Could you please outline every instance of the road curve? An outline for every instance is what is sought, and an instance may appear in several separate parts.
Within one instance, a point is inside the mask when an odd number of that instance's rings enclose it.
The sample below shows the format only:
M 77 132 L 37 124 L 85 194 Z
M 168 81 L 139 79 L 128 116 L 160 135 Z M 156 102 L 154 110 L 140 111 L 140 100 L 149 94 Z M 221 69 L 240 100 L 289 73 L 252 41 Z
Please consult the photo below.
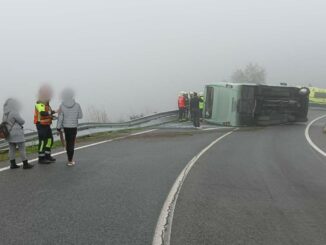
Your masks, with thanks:
M 14 170 L 0 172 L 0 244 L 47 244 L 87 244 L 142 245 L 151 244 L 155 228 L 164 202 L 174 182 L 189 161 L 206 147 L 231 129 L 205 131 L 164 129 L 147 134 L 105 143 L 89 148 L 84 148 L 77 152 L 78 165 L 74 168 L 66 168 L 64 155 L 58 156 L 58 163 L 48 166 L 37 166 L 32 171 Z M 194 165 L 182 186 L 175 210 L 172 228 L 171 245 L 237 244 L 286 244 L 326 244 L 326 160 L 307 143 L 304 133 L 306 125 L 297 125 L 250 129 L 243 129 L 230 135 L 217 144 L 212 146 Z M 321 148 L 325 145 L 323 139 L 319 134 L 314 135 L 315 124 L 311 128 L 311 135 Z M 322 114 L 316 112 L 312 112 L 312 118 Z
M 58 156 L 58 162 L 49 166 L 36 166 L 32 171 L 12 170 L 0 172 L 0 244 L 11 245 L 29 244 L 33 245 L 44 244 L 48 245 L 55 244 L 88 244 L 140 245 L 151 244 L 156 223 L 164 201 L 171 187 L 179 173 L 194 155 L 218 137 L 225 133 L 225 130 L 219 131 L 202 132 L 192 130 L 186 131 L 161 130 L 144 135 L 102 144 L 76 152 L 78 164 L 75 168 L 65 167 L 65 155 Z
M 171 245 L 185 244 L 189 245 L 234 244 L 263 245 L 288 244 L 317 245 L 326 244 L 326 159 L 315 151 L 307 142 L 305 138 L 305 125 L 292 125 L 290 126 L 279 126 L 253 130 L 242 130 L 230 136 L 203 156 L 192 170 L 182 188 L 175 211 L 172 229 Z M 318 116 L 314 113 L 312 117 Z
M 317 117 L 307 129 L 307 134 L 309 134 L 309 135 L 308 139 L 317 152 L 319 152 L 323 155 L 326 156 L 326 131 L 325 133 L 323 132 L 325 127 L 326 127 L 326 112 L 325 110 L 322 114 L 322 116 Z

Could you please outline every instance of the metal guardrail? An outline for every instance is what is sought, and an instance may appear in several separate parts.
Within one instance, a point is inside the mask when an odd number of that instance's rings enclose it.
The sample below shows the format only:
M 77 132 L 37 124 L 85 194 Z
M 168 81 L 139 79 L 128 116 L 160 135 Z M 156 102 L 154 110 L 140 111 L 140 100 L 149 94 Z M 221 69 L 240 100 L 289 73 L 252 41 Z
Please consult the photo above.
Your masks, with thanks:
M 170 122 L 175 120 L 175 116 L 177 115 L 178 111 L 169 111 L 167 112 L 159 113 L 129 121 L 125 122 L 117 123 L 83 123 L 79 124 L 78 129 L 78 138 L 86 135 L 90 135 L 96 133 L 114 131 L 122 130 L 126 129 L 141 128 L 155 126 Z M 26 145 L 34 145 L 36 142 L 38 137 L 37 132 L 30 132 L 25 134 Z M 0 140 L 0 151 L 4 151 L 8 149 L 8 143 L 4 140 Z M 52 129 L 53 133 L 56 133 L 56 128 Z
M 316 106 L 310 105 L 309 110 L 325 111 L 326 111 L 326 107 L 318 106 Z

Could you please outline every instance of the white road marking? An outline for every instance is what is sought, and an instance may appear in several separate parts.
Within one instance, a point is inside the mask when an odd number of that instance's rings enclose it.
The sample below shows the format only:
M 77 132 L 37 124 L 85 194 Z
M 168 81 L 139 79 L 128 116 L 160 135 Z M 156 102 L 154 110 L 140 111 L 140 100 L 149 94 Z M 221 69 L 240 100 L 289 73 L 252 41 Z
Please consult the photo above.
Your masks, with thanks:
M 156 129 L 151 129 L 153 130 L 149 130 L 136 133 L 131 134 L 130 136 L 136 136 L 148 133 L 158 130 Z
M 206 147 L 191 160 L 185 167 L 180 174 L 176 180 L 169 193 L 161 211 L 157 224 L 153 240 L 152 245 L 169 245 L 170 243 L 171 230 L 174 212 L 175 206 L 181 189 L 184 182 L 192 168 L 199 159 L 203 155 L 216 144 L 221 141 L 226 137 L 230 135 L 238 129 L 237 128 L 223 135 L 214 141 Z
M 81 150 L 87 148 L 92 147 L 103 144 L 118 140 L 119 140 L 134 136 L 141 135 L 156 131 L 158 129 L 153 129 L 151 130 L 143 131 L 136 133 L 131 134 L 126 136 L 120 137 L 114 138 L 116 139 L 111 139 L 98 142 L 82 146 L 75 148 L 75 151 Z M 53 153 L 52 156 L 56 156 L 61 155 L 66 153 L 66 151 L 59 151 L 61 152 Z M 0 172 L 2 172 L 10 169 L 10 167 L 8 166 L 6 167 L 0 168 Z M 38 161 L 38 158 L 34 158 L 34 159 L 29 160 L 29 163 L 33 163 Z M 16 164 L 20 166 L 23 164 L 21 163 Z
M 319 153 L 325 157 L 326 157 L 326 152 L 325 152 L 316 145 L 312 140 L 309 133 L 311 126 L 318 121 L 324 118 L 326 118 L 326 115 L 322 115 L 324 116 L 321 116 L 315 119 L 308 124 L 305 131 L 305 136 L 309 144 Z
M 229 127 L 215 127 L 213 128 L 204 128 L 200 130 L 204 131 L 208 131 L 219 130 L 228 129 L 232 129 Z

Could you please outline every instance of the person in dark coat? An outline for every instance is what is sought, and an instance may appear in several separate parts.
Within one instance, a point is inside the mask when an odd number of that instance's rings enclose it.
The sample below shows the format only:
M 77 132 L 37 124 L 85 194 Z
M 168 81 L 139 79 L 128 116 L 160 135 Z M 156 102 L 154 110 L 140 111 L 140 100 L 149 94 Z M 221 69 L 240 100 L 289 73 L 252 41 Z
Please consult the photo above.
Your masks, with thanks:
M 193 122 L 194 126 L 194 127 L 199 128 L 200 126 L 200 103 L 204 101 L 199 97 L 198 98 L 198 94 L 195 92 L 193 95 L 192 99 L 191 97 L 190 105 L 192 117 Z
M 184 94 L 186 107 L 185 108 L 185 116 L 186 120 L 189 120 L 190 118 L 190 114 L 189 116 L 190 112 L 190 104 L 189 95 L 190 94 L 186 93 Z
M 6 139 L 9 144 L 9 152 L 10 168 L 15 169 L 19 168 L 16 162 L 16 150 L 18 147 L 20 154 L 21 159 L 23 162 L 23 169 L 30 169 L 34 166 L 29 164 L 27 159 L 25 145 L 24 131 L 23 126 L 25 123 L 24 119 L 20 115 L 20 111 L 21 107 L 18 101 L 14 99 L 10 98 L 5 103 L 3 107 L 3 122 L 6 122 L 8 126 L 9 135 Z

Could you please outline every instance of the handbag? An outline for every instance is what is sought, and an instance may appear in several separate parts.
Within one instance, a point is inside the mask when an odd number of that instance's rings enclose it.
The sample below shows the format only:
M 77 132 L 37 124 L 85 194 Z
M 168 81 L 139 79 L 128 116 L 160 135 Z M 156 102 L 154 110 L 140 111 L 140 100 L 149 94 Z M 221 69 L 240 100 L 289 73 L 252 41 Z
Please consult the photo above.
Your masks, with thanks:
M 8 130 L 9 123 L 7 121 L 3 121 L 0 125 L 0 139 L 5 139 L 9 137 L 10 133 L 11 132 L 13 128 L 16 123 L 16 121 L 13 123 L 9 131 L 9 128 Z M 8 113 L 7 120 L 9 116 L 9 115 Z

